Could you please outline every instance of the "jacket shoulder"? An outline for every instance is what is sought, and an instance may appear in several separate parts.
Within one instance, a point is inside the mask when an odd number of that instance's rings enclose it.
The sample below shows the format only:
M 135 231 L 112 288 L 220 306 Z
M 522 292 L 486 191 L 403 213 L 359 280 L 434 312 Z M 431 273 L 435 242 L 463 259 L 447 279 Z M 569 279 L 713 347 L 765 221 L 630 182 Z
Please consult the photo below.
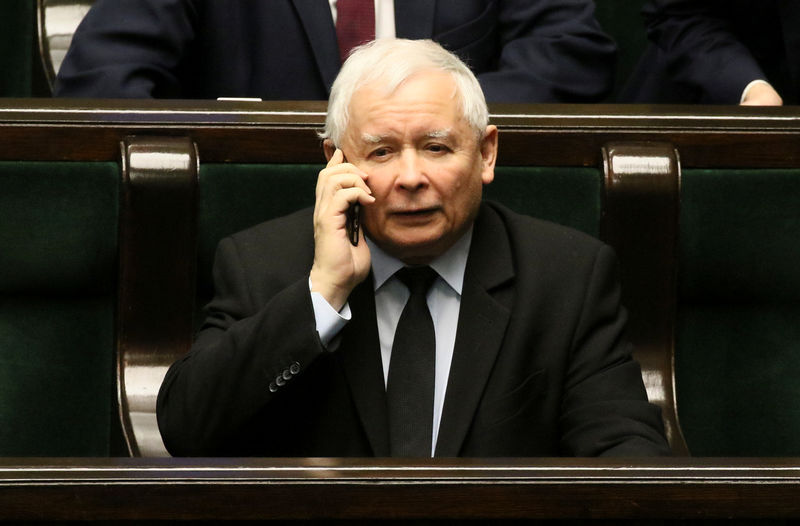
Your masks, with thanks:
M 308 273 L 310 269 L 314 254 L 312 208 L 306 208 L 288 215 L 266 221 L 238 232 L 222 240 L 217 247 L 217 262 L 235 252 L 235 259 L 241 266 L 239 271 L 259 282 L 271 282 L 276 279 L 281 283 L 290 282 Z
M 541 250 L 571 248 L 577 250 L 585 250 L 593 252 L 605 245 L 602 241 L 586 233 L 573 228 L 531 216 L 518 213 L 496 202 L 487 201 L 484 206 L 499 217 L 507 231 L 510 239 L 515 247 L 535 247 L 541 254 Z

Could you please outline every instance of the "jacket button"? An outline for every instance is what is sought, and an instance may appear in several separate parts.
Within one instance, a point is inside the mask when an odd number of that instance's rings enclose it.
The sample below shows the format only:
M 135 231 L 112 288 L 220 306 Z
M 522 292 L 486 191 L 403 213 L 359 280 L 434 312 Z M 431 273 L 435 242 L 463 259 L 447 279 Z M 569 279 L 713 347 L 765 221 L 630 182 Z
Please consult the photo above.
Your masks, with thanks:
M 277 376 L 274 383 L 279 387 L 281 387 L 285 385 L 286 384 L 286 380 L 281 376 L 279 374 L 278 378 Z
M 290 367 L 289 370 L 292 375 L 295 375 L 299 374 L 300 370 L 300 365 L 298 362 L 294 362 Z
M 274 383 L 276 382 L 271 382 L 269 385 L 269 390 L 272 394 L 273 393 L 277 392 L 278 388 L 278 386 Z
M 285 369 L 282 374 L 282 378 L 287 381 L 291 379 L 293 375 L 291 373 L 289 369 Z

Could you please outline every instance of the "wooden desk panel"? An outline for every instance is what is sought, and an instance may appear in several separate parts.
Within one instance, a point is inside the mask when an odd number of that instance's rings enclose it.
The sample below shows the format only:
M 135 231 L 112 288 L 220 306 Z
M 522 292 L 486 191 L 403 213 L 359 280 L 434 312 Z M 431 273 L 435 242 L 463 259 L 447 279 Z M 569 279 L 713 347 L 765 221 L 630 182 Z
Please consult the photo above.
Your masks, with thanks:
M 783 518 L 800 517 L 800 462 L 796 459 L 721 459 L 606 461 L 597 459 L 437 460 L 415 465 L 386 459 L 361 460 L 341 459 L 63 459 L 0 459 L 0 520 L 142 520 L 367 519 L 632 519 Z

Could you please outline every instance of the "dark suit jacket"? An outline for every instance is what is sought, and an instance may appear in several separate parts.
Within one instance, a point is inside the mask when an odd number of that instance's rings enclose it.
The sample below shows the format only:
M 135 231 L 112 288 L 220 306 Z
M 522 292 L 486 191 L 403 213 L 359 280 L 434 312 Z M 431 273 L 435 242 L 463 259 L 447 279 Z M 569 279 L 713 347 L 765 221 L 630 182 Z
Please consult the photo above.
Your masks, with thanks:
M 437 456 L 669 455 L 658 409 L 647 402 L 639 368 L 623 338 L 624 312 L 620 307 L 614 255 L 607 246 L 576 231 L 516 214 L 500 206 L 483 204 L 478 217 L 466 269 L 458 329 L 436 451 Z M 349 297 L 353 318 L 327 350 L 318 340 L 307 282 L 313 256 L 311 212 L 307 210 L 241 232 L 220 242 L 215 267 L 216 298 L 208 306 L 208 317 L 190 353 L 170 368 L 158 398 L 158 422 L 167 448 L 173 455 L 344 456 L 387 456 L 389 451 L 387 414 L 371 278 L 359 285 Z
M 327 0 L 98 0 L 78 29 L 57 78 L 57 96 L 120 98 L 215 98 L 221 96 L 258 97 L 268 100 L 325 100 L 340 66 L 335 30 Z M 597 25 L 592 0 L 395 0 L 396 36 L 407 38 L 433 38 L 465 60 L 478 75 L 489 101 L 518 102 L 591 101 L 600 99 L 610 90 L 616 47 Z
M 651 42 L 621 96 L 624 102 L 718 103 L 738 104 L 745 86 L 754 79 L 765 79 L 773 85 L 787 103 L 800 103 L 800 3 L 795 0 L 651 0 L 642 8 Z

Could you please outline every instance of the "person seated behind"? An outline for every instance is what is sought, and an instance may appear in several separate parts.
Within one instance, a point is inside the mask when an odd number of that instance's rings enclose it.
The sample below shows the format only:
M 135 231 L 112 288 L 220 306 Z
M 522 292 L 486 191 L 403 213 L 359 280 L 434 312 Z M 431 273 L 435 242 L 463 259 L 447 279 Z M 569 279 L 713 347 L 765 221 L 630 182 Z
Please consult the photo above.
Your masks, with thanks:
M 183 98 L 254 97 L 269 100 L 325 100 L 341 64 L 336 25 L 347 22 L 338 14 L 347 4 L 364 0 L 237 0 L 232 2 L 215 0 L 97 0 L 79 27 L 58 74 L 55 95 L 63 97 L 133 98 Z M 482 0 L 368 0 L 375 22 L 372 34 L 381 37 L 432 38 L 456 53 L 475 70 L 490 102 L 589 102 L 601 100 L 611 89 L 616 47 L 594 18 L 594 3 L 590 0 L 513 0 L 501 2 Z
M 493 182 L 499 130 L 488 122 L 488 109 L 475 75 L 455 56 L 429 40 L 379 40 L 359 48 L 347 60 L 333 85 L 323 137 L 327 166 L 319 172 L 314 207 L 255 226 L 219 242 L 214 268 L 215 296 L 191 351 L 168 370 L 158 397 L 157 416 L 166 447 L 173 455 L 342 456 L 446 456 L 669 455 L 659 409 L 648 403 L 639 368 L 623 336 L 626 314 L 620 306 L 615 257 L 611 248 L 580 232 L 512 212 L 501 205 L 482 201 L 482 186 Z M 405 273 L 429 273 L 430 289 L 407 286 Z M 361 229 L 348 229 L 348 213 L 356 202 L 361 208 Z
M 651 42 L 620 98 L 625 102 L 657 102 L 762 105 L 782 105 L 784 101 L 795 105 L 800 99 L 800 3 L 769 0 L 649 0 L 642 9 Z

